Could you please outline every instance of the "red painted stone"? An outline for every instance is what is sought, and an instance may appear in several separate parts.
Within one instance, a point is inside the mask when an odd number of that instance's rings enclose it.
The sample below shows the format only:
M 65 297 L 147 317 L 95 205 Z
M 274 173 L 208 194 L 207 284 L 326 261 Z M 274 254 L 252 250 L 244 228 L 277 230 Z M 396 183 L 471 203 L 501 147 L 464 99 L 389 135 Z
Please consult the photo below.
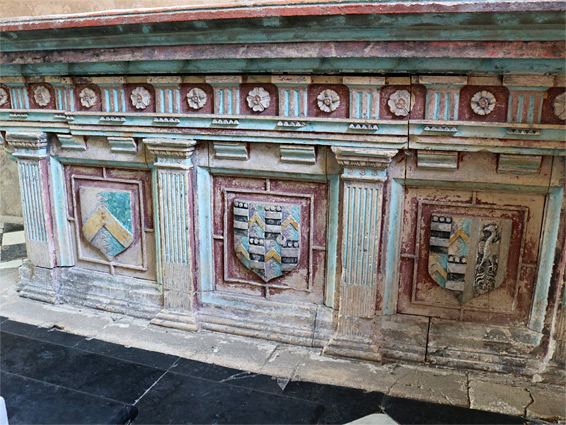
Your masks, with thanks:
M 102 96 L 100 87 L 95 84 L 78 84 L 73 86 L 73 94 L 74 98 L 75 108 L 80 111 L 89 111 L 98 112 L 102 110 Z M 88 88 L 94 91 L 97 97 L 95 103 L 92 107 L 88 108 L 82 105 L 80 95 L 81 91 L 86 88 Z
M 566 92 L 566 88 L 562 87 L 553 87 L 548 90 L 545 94 L 545 98 L 543 104 L 541 119 L 541 123 L 548 124 L 566 124 L 566 120 L 562 120 L 557 117 L 554 112 L 553 104 L 556 97 L 565 92 Z
M 257 115 L 278 116 L 278 106 L 279 102 L 278 95 L 278 88 L 273 84 L 264 84 L 248 83 L 240 85 L 240 110 L 242 114 L 251 115 Z M 256 87 L 261 87 L 269 93 L 270 97 L 269 107 L 262 111 L 254 111 L 249 106 L 247 101 L 248 93 Z
M 392 120 L 407 121 L 409 118 L 414 119 L 423 119 L 424 115 L 426 95 L 426 88 L 421 85 L 388 85 L 381 88 L 380 99 L 380 118 L 384 120 Z M 391 110 L 388 104 L 391 95 L 399 90 L 405 90 L 414 95 L 415 102 L 411 111 L 407 116 L 399 116 L 394 114 Z
M 127 112 L 147 113 L 151 113 L 156 111 L 155 98 L 155 91 L 154 87 L 150 84 L 142 83 L 131 83 L 124 85 L 125 95 L 125 100 L 126 108 Z M 150 102 L 148 106 L 144 109 L 139 109 L 133 106 L 131 98 L 132 92 L 138 87 L 142 87 L 149 91 L 150 95 Z
M 214 92 L 213 88 L 209 84 L 199 83 L 186 83 L 180 84 L 181 108 L 182 113 L 195 114 L 212 114 L 214 110 Z M 205 105 L 200 109 L 194 109 L 189 106 L 187 99 L 187 95 L 192 88 L 198 88 L 204 91 L 207 96 L 207 100 Z
M 148 13 L 146 9 L 133 10 L 126 13 L 122 11 L 108 11 L 83 14 L 65 19 L 56 18 L 42 19 L 32 18 L 27 20 L 21 19 L 0 25 L 0 31 L 31 31 L 44 29 L 90 27 L 114 25 L 188 21 L 218 19 L 262 18 L 272 16 L 307 16 L 385 14 L 408 14 L 421 13 L 425 14 L 466 12 L 471 13 L 509 11 L 519 12 L 524 11 L 535 13 L 539 11 L 563 11 L 563 3 L 551 0 L 536 2 L 518 2 L 514 1 L 498 2 L 440 3 L 422 4 L 393 2 L 365 3 L 306 4 L 298 0 L 292 1 L 275 1 L 270 3 L 252 2 L 240 7 L 231 5 L 223 7 L 216 5 L 201 5 L 161 8 L 154 8 Z
M 5 52 L 0 55 L 0 64 L 23 65 L 38 63 L 79 62 L 89 63 L 107 61 L 113 62 L 122 61 L 189 60 L 212 59 L 255 59 L 262 60 L 266 57 L 277 59 L 302 58 L 412 58 L 431 57 L 481 59 L 566 59 L 566 54 L 563 48 L 563 42 L 552 42 L 466 41 L 382 41 L 377 42 L 357 41 L 343 41 L 339 42 L 262 43 L 198 45 L 160 46 L 158 50 L 153 47 L 136 47 L 135 56 L 130 47 L 86 49 L 64 49 L 48 51 Z
M 28 85 L 28 94 L 30 106 L 31 109 L 56 109 L 56 100 L 54 87 L 49 84 L 45 83 L 33 83 Z M 49 90 L 50 96 L 50 100 L 47 105 L 43 106 L 39 105 L 35 100 L 34 91 L 38 86 L 44 86 Z
M 459 120 L 464 121 L 491 122 L 507 122 L 509 91 L 506 87 L 500 86 L 465 86 L 460 90 L 459 115 Z M 484 90 L 490 92 L 495 96 L 496 102 L 495 108 L 489 115 L 478 115 L 472 110 L 471 103 L 472 97 L 478 92 L 483 91 Z
M 325 246 L 326 236 L 327 185 L 323 183 L 315 183 L 270 179 L 270 189 L 266 191 L 266 180 L 261 178 L 227 177 L 215 176 L 213 186 L 213 232 L 215 236 L 214 253 L 214 264 L 216 289 L 242 295 L 268 296 L 283 300 L 304 302 L 308 301 L 319 304 L 323 301 L 325 276 L 324 272 L 325 254 L 312 246 Z M 232 215 L 233 203 L 235 198 L 257 202 L 283 203 L 301 205 L 301 251 L 299 263 L 293 270 L 266 283 L 254 273 L 245 267 L 235 255 L 233 241 L 233 222 Z M 312 284 L 311 289 L 307 287 L 309 280 Z M 312 242 L 310 239 L 311 229 L 313 234 Z M 308 258 L 311 251 L 313 258 Z M 312 205 L 314 216 L 310 211 Z
M 347 86 L 334 84 L 312 84 L 307 87 L 308 107 L 308 115 L 313 117 L 330 118 L 349 118 L 349 90 Z M 340 104 L 336 110 L 332 112 L 324 112 L 319 107 L 317 98 L 321 92 L 327 89 L 334 90 L 340 98 Z

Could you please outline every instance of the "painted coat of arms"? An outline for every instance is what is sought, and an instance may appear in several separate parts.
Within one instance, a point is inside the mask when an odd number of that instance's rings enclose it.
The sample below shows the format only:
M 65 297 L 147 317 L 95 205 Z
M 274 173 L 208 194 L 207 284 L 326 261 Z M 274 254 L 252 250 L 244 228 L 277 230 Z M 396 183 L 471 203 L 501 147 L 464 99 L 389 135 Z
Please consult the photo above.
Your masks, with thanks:
M 505 278 L 509 248 L 512 223 L 511 219 L 444 215 L 433 214 L 431 220 L 430 247 L 428 268 L 430 276 L 442 287 L 452 291 L 461 304 L 473 298 L 489 292 L 500 286 Z
M 80 196 L 81 213 L 83 221 L 81 231 L 86 240 L 95 247 L 110 261 L 116 256 L 126 250 L 132 243 L 134 239 L 133 230 L 133 218 L 131 192 L 127 191 L 109 191 L 104 189 L 91 187 L 80 187 Z
M 250 202 L 236 199 L 233 206 L 234 234 L 234 248 L 237 256 L 244 266 L 258 275 L 266 282 L 292 270 L 298 265 L 300 256 L 300 232 L 301 210 L 299 205 Z

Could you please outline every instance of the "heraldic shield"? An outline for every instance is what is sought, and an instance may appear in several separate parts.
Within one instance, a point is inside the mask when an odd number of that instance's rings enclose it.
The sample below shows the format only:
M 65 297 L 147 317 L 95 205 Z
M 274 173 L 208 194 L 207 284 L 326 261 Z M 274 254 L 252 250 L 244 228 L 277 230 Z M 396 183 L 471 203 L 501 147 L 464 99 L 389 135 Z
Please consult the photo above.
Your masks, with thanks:
M 272 203 L 259 203 L 235 199 L 233 208 L 234 232 L 234 248 L 237 256 L 244 266 L 258 275 L 266 282 L 282 275 L 292 270 L 298 265 L 300 256 L 300 226 L 301 210 L 299 205 Z
M 133 243 L 133 217 L 131 195 L 130 191 L 108 191 L 104 189 L 91 187 L 80 187 L 80 195 L 81 213 L 83 222 L 81 231 L 86 240 L 95 247 L 110 261 L 116 256 L 126 250 Z
M 480 217 L 469 217 L 442 215 L 433 214 L 431 219 L 430 246 L 428 269 L 431 277 L 442 287 L 452 291 L 461 304 L 473 298 L 489 292 L 500 286 L 505 277 L 506 273 L 512 223 L 510 219 Z

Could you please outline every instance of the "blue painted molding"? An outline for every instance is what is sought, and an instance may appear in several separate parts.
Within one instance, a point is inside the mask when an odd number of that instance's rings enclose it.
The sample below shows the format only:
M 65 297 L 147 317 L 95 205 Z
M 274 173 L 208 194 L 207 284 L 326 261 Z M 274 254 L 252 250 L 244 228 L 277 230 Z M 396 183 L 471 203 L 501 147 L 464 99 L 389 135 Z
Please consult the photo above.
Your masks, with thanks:
M 327 227 L 327 256 L 326 277 L 325 300 L 325 305 L 332 308 L 335 308 L 335 296 L 338 268 L 337 270 L 338 252 L 338 239 L 340 207 L 339 197 L 340 193 L 340 175 L 327 175 L 329 186 L 328 224 Z
M 58 259 L 58 265 L 67 267 L 75 265 L 74 253 L 69 233 L 69 225 L 67 218 L 66 182 L 63 165 L 56 157 L 50 156 L 49 161 L 50 171 L 49 175 L 50 181 L 51 207 L 51 213 L 55 226 L 54 230 L 56 235 L 55 242 L 59 247 L 55 250 Z
M 214 264 L 213 253 L 212 224 L 212 176 L 208 169 L 199 165 L 197 168 L 197 181 L 198 209 L 197 213 L 198 219 L 198 244 L 200 272 L 200 277 L 199 281 L 201 287 L 196 290 L 203 293 L 209 292 L 214 290 Z
M 348 58 L 333 57 L 331 58 L 299 58 L 250 60 L 246 59 L 230 59 L 226 60 L 204 59 L 197 61 L 184 60 L 142 61 L 118 61 L 114 62 L 70 63 L 31 64 L 25 65 L 0 64 L 0 74 L 6 76 L 91 75 L 126 75 L 178 73 L 186 74 L 219 73 L 312 73 L 316 74 L 331 73 L 354 73 L 358 74 L 393 73 L 480 73 L 563 74 L 566 70 L 565 60 L 561 59 L 503 59 L 483 58 L 479 59 L 453 58 Z
M 158 170 L 153 164 L 149 167 L 151 168 L 152 182 L 152 195 L 153 215 L 155 238 L 156 279 L 162 291 L 163 283 L 163 278 L 161 246 L 161 240 L 160 217 L 161 213 L 158 200 L 159 194 L 158 189 Z
M 560 220 L 561 207 L 564 196 L 564 187 L 551 187 L 548 194 L 542 234 L 542 245 L 540 251 L 538 271 L 530 318 L 528 324 L 528 328 L 539 333 L 543 330 L 546 311 L 548 303 L 548 296 L 555 258 Z
M 403 209 L 403 201 L 404 183 L 402 180 L 393 178 L 391 181 L 389 197 L 388 225 L 386 231 L 387 237 L 383 245 L 386 245 L 385 266 L 385 279 L 383 299 L 383 315 L 392 315 L 396 314 L 400 262 L 400 243 Z

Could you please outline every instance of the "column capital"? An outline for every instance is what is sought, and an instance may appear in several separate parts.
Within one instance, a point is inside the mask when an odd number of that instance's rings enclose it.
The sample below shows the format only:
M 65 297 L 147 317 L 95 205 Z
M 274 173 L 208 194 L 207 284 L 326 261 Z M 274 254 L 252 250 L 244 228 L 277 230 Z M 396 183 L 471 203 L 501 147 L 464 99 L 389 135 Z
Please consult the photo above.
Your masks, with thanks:
M 150 153 L 156 155 L 155 166 L 159 168 L 185 169 L 186 170 L 192 168 L 191 156 L 193 155 L 197 141 L 190 139 L 178 139 L 156 138 L 144 138 L 143 142 L 147 147 Z
M 366 179 L 379 180 L 384 178 L 384 172 L 388 167 L 393 157 L 398 153 L 397 149 L 361 148 L 349 147 L 333 147 L 331 148 L 335 155 L 338 163 L 344 168 L 342 176 L 344 178 Z
M 17 158 L 40 159 L 47 157 L 48 139 L 48 135 L 43 132 L 6 132 L 6 143 L 12 146 L 15 150 L 13 156 Z

